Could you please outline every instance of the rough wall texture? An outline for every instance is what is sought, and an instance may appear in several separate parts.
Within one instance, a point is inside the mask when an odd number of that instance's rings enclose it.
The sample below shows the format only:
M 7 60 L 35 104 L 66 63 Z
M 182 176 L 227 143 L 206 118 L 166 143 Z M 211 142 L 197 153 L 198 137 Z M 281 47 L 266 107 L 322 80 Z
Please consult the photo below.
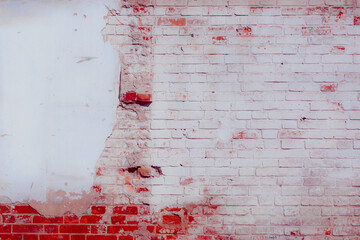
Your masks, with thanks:
M 355 0 L 155 0 L 124 0 L 118 9 L 108 9 L 107 24 L 102 33 L 119 53 L 122 64 L 120 101 L 117 123 L 97 165 L 93 188 L 101 194 L 83 216 L 66 215 L 49 218 L 42 217 L 31 207 L 11 203 L 0 206 L 0 239 L 44 240 L 53 239 L 89 240 L 152 239 L 209 239 L 246 240 L 275 239 L 279 240 L 304 239 L 359 239 L 360 233 L 360 131 L 360 37 L 360 11 Z

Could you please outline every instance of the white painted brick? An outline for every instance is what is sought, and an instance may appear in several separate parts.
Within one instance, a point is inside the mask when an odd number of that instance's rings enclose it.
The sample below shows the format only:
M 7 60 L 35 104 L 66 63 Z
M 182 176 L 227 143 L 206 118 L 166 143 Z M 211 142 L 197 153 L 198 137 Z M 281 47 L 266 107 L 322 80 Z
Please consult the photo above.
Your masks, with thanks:
M 281 141 L 281 145 L 282 149 L 304 149 L 305 145 L 304 140 L 296 139 L 285 139 Z
M 161 186 L 155 185 L 154 187 L 153 185 L 151 192 L 156 195 L 175 195 L 179 194 L 179 195 L 183 194 L 184 190 L 183 187 L 173 186 Z
M 183 6 L 187 4 L 187 0 L 156 0 L 156 4 L 159 5 L 175 6 Z
M 197 205 L 201 214 L 206 211 L 208 203 L 218 206 L 212 215 L 196 215 L 197 226 L 185 234 L 191 239 L 201 235 L 213 237 L 205 232 L 209 229 L 218 231 L 217 235 L 244 239 L 277 237 L 284 240 L 295 233 L 310 239 L 324 239 L 325 226 L 335 226 L 330 235 L 337 239 L 358 237 L 352 230 L 358 223 L 348 217 L 360 215 L 356 208 L 360 203 L 358 196 L 360 165 L 360 127 L 359 40 L 360 30 L 354 23 L 354 16 L 360 15 L 353 0 L 187 0 L 158 0 L 147 16 L 134 16 L 132 8 L 122 8 L 120 16 L 107 18 L 109 24 L 103 31 L 104 37 L 123 57 L 122 72 L 132 75 L 125 78 L 141 80 L 153 75 L 151 87 L 153 102 L 146 108 L 148 120 L 142 123 L 137 121 L 138 113 L 121 114 L 126 111 L 119 108 L 117 116 L 118 124 L 101 157 L 101 164 L 108 167 L 107 175 L 98 178 L 95 183 L 104 184 L 106 193 L 116 191 L 129 194 L 129 190 L 116 185 L 117 168 L 127 164 L 126 155 L 132 146 L 143 153 L 139 164 L 161 166 L 164 176 L 145 179 L 133 179 L 132 183 L 149 185 L 151 195 L 146 201 L 159 208 Z M 151 26 L 152 43 L 133 44 L 137 26 L 141 24 Z M 157 26 L 159 17 L 184 18 L 186 23 Z M 327 92 L 322 86 L 333 84 L 337 87 Z M 252 30 L 245 34 L 245 26 Z M 117 24 L 119 19 L 124 25 Z
M 254 129 L 280 129 L 281 127 L 281 123 L 280 121 L 272 120 L 251 120 L 248 125 L 249 128 Z

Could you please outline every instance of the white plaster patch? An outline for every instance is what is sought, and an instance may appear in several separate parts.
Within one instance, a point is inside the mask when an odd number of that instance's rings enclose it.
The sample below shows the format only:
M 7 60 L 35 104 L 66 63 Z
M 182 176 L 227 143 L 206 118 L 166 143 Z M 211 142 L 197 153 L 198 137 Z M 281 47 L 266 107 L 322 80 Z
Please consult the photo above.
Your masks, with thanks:
M 104 148 L 104 142 L 111 132 L 115 121 L 116 94 L 119 75 L 119 62 L 117 54 L 108 43 L 104 43 L 101 31 L 105 24 L 104 17 L 108 13 L 103 1 L 78 0 L 74 1 L 42 1 L 9 1 L 0 3 L 0 162 L 0 195 L 7 196 L 13 201 L 26 201 L 30 200 L 45 201 L 47 190 L 55 191 L 61 189 L 67 192 L 80 193 L 84 190 L 89 191 L 93 183 L 94 166 Z

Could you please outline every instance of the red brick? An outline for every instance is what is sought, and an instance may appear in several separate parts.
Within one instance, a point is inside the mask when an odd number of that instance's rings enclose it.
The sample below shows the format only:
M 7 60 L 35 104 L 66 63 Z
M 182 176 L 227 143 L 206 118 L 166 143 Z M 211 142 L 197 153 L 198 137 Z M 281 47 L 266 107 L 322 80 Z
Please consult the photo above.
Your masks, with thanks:
M 31 216 L 32 215 L 3 215 L 3 222 L 6 223 L 18 223 L 16 224 L 25 223 L 32 223 Z
M 168 235 L 167 237 L 166 235 L 166 240 L 174 240 L 178 238 L 178 236 L 176 235 Z
M 133 240 L 134 238 L 130 236 L 119 236 L 119 240 Z
M 39 236 L 37 235 L 30 235 L 26 234 L 25 236 L 24 234 L 24 240 L 38 240 L 39 238 Z
M 151 233 L 153 233 L 155 229 L 155 226 L 147 226 L 147 230 Z
M 68 235 L 40 235 L 40 240 L 70 240 L 70 236 Z
M 0 205 L 0 214 L 6 213 L 10 213 L 11 209 L 11 207 L 7 205 Z
M 3 240 L 22 240 L 22 235 L 18 234 L 0 234 L 0 239 Z
M 163 218 L 163 223 L 166 224 L 181 224 L 181 218 L 179 216 L 173 215 L 164 215 Z
M 41 216 L 34 216 L 33 219 L 33 223 L 63 223 L 63 217 L 52 217 L 48 218 Z
M 85 235 L 72 235 L 71 238 L 71 240 L 85 240 Z
M 88 224 L 94 223 L 98 223 L 102 220 L 102 216 L 86 215 L 84 217 L 83 215 L 80 219 L 80 223 L 90 223 Z
M 104 206 L 92 206 L 91 212 L 93 213 L 91 214 L 104 214 L 106 211 L 106 207 Z
M 44 232 L 43 226 L 41 225 L 13 225 L 13 232 L 16 233 L 40 233 Z
M 13 212 L 13 213 L 18 214 L 38 214 L 38 213 L 35 209 L 30 206 L 24 205 L 25 206 L 19 205 L 18 205 L 14 207 Z
M 137 94 L 137 101 L 142 102 L 151 102 L 151 99 L 152 95 L 150 94 Z
M 201 236 L 197 236 L 196 240 L 212 240 L 212 236 L 208 236 L 200 235 Z
M 117 215 L 119 216 L 112 216 L 111 219 L 111 223 L 114 224 L 124 224 L 125 222 L 126 217 L 121 215 Z
M 108 226 L 107 231 L 107 232 L 111 234 L 115 234 L 123 232 L 132 232 L 138 230 L 138 226 L 120 225 L 122 226 Z
M 47 233 L 59 233 L 59 229 L 58 225 L 44 225 L 44 232 Z
M 123 97 L 123 101 L 127 102 L 131 101 L 135 101 L 137 96 L 136 92 L 127 92 Z
M 94 234 L 105 234 L 107 231 L 107 226 L 105 225 L 92 225 L 91 228 L 91 233 Z
M 90 226 L 86 225 L 61 225 L 60 228 L 60 233 L 89 233 L 90 231 Z
M 117 236 L 113 235 L 106 236 L 102 235 L 89 235 L 88 237 L 87 235 L 87 240 L 117 240 Z
M 64 223 L 74 223 L 72 224 L 76 223 L 79 223 L 79 218 L 77 216 L 73 215 L 69 216 L 65 216 L 64 219 Z
M 11 225 L 0 225 L 0 233 L 11 233 Z
M 129 207 L 114 207 L 113 212 L 115 214 L 120 214 L 137 215 L 138 213 L 138 208 L 136 207 L 132 207 L 133 206 Z

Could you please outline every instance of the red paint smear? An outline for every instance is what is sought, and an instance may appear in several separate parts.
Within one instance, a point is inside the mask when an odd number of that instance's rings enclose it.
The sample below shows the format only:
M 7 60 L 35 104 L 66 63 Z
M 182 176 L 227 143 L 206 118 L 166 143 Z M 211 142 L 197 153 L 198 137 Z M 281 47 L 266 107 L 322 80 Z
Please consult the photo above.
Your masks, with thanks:
M 141 32 L 144 34 L 147 34 L 151 32 L 151 27 L 138 27 L 138 28 L 140 31 Z
M 243 139 L 244 139 L 245 133 L 246 132 L 243 131 L 239 132 L 237 136 L 234 138 Z
M 257 133 L 255 132 L 239 131 L 241 132 L 239 132 L 233 136 L 233 139 L 255 139 L 259 137 Z
M 147 188 L 139 188 L 135 191 L 138 193 L 145 192 L 149 192 L 149 189 Z
M 175 12 L 175 8 L 168 8 L 168 10 L 170 13 L 174 13 Z
M 193 25 L 207 25 L 208 23 L 208 21 L 201 19 L 188 19 L 188 25 L 192 26 Z
M 217 37 L 212 37 L 213 43 L 214 44 L 222 44 L 226 43 L 226 39 L 227 40 L 226 36 L 215 36 Z
M 251 7 L 250 9 L 251 13 L 261 13 L 265 10 L 263 9 L 278 9 L 278 7 Z
M 338 19 L 342 19 L 341 18 L 344 13 L 341 11 L 340 11 L 337 16 Z
M 354 16 L 354 25 L 360 25 L 360 16 Z
M 148 41 L 150 41 L 154 38 L 151 36 L 143 36 L 143 38 L 142 36 L 143 40 Z
M 288 139 L 302 137 L 303 133 L 302 131 L 294 130 L 282 130 L 281 132 L 280 130 L 279 136 L 280 134 L 280 138 L 290 138 Z
M 313 7 L 305 9 L 307 10 L 307 14 L 309 15 L 316 14 L 325 14 L 329 12 L 329 8 L 327 7 Z
M 116 18 L 117 22 L 121 25 L 125 25 L 116 17 L 117 16 L 113 11 L 115 10 L 111 10 L 108 8 L 109 13 Z
M 333 47 L 339 50 L 345 51 L 345 47 L 341 46 L 335 46 Z
M 138 13 L 147 14 L 149 13 L 146 9 L 142 7 L 139 8 L 135 7 L 137 8 L 133 8 L 133 13 L 136 14 Z
M 101 176 L 102 175 L 101 170 L 103 169 L 99 168 L 98 168 L 96 172 L 96 176 Z
M 244 27 L 243 32 L 244 35 L 247 36 L 251 35 L 252 31 L 253 30 L 249 27 Z
M 101 186 L 96 186 L 95 184 L 92 188 L 95 192 L 100 193 L 102 192 L 102 190 Z
M 158 19 L 158 25 L 166 25 L 181 26 L 185 26 L 186 24 L 186 18 L 172 18 L 162 17 Z
M 322 85 L 321 87 L 321 91 L 324 92 L 335 92 L 338 87 L 338 84 L 332 84 L 328 85 Z
M 185 179 L 179 183 L 182 185 L 188 185 L 194 182 L 193 178 L 188 178 L 186 179 Z
M 213 37 L 213 39 L 215 39 L 219 41 L 223 41 L 227 39 L 226 38 L 225 36 L 216 36 L 218 37 Z
M 327 35 L 331 33 L 331 28 L 327 26 L 322 26 L 318 27 L 302 27 L 302 34 L 305 35 Z

